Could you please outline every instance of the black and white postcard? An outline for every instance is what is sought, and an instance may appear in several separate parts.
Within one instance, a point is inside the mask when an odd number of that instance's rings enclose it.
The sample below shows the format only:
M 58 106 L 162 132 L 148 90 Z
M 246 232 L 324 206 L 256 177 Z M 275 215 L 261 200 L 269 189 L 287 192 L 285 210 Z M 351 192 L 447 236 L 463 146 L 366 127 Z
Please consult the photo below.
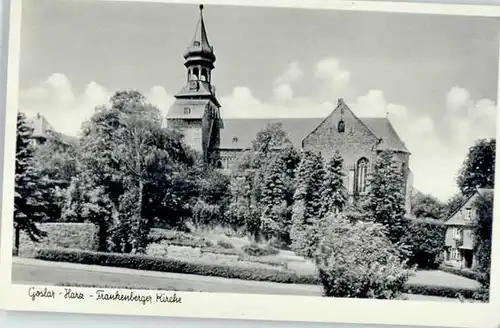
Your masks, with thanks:
M 321 3 L 270 1 L 244 4 L 233 1 L 176 1 L 23 0 L 11 2 L 2 206 L 2 295 L 6 309 L 15 310 L 323 322 L 404 324 L 455 327 L 489 327 L 498 323 L 500 256 L 500 220 L 494 220 L 500 15 L 500 8 L 468 5 L 333 1 Z

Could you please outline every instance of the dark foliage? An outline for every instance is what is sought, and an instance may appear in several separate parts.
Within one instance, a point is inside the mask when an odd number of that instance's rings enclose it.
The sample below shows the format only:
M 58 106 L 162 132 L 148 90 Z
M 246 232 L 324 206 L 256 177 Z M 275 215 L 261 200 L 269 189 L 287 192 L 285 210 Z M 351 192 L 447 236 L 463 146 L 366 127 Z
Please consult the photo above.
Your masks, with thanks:
M 466 195 L 474 192 L 478 188 L 493 188 L 494 184 L 495 170 L 496 146 L 496 139 L 481 139 L 476 141 L 474 145 L 470 148 L 466 158 L 458 175 L 457 180 L 458 185 L 462 193 Z

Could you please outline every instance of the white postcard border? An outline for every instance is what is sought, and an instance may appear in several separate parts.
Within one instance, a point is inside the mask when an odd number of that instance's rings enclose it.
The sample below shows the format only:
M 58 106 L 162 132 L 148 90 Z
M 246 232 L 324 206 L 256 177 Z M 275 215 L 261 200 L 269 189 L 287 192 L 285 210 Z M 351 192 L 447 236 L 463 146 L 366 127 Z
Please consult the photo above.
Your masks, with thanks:
M 11 0 L 9 22 L 8 59 L 4 151 L 2 217 L 1 223 L 0 274 L 1 289 L 0 304 L 4 309 L 19 311 L 39 311 L 125 315 L 170 316 L 176 317 L 315 322 L 332 322 L 457 327 L 496 327 L 500 321 L 500 278 L 500 242 L 493 238 L 492 259 L 491 276 L 496 278 L 491 281 L 489 304 L 416 301 L 392 301 L 294 296 L 183 292 L 174 292 L 183 300 L 181 304 L 134 304 L 124 302 L 69 299 L 39 299 L 32 301 L 28 296 L 29 286 L 11 284 L 12 257 L 14 169 L 15 157 L 16 123 L 18 100 L 21 17 L 21 0 Z M 358 10 L 367 11 L 468 16 L 500 17 L 500 6 L 384 2 L 368 1 L 353 1 L 242 0 L 206 0 L 204 4 L 274 7 L 290 7 L 308 9 Z M 199 4 L 197 0 L 149 0 L 146 2 L 159 2 Z M 493 236 L 500 236 L 500 219 L 494 219 L 493 224 Z M 494 217 L 500 216 L 500 197 L 495 197 Z M 80 291 L 88 295 L 95 292 L 95 288 L 75 288 L 74 291 Z M 146 295 L 154 295 L 157 291 L 134 291 Z M 497 136 L 500 135 L 500 115 L 497 115 Z M 56 291 L 64 292 L 64 287 L 46 286 Z M 496 170 L 496 181 L 500 181 L 500 173 Z M 131 290 L 119 290 L 124 294 Z M 500 83 L 497 97 L 500 98 Z M 495 186 L 496 193 L 500 186 Z M 500 149 L 497 144 L 497 154 Z M 35 287 L 44 289 L 41 285 Z

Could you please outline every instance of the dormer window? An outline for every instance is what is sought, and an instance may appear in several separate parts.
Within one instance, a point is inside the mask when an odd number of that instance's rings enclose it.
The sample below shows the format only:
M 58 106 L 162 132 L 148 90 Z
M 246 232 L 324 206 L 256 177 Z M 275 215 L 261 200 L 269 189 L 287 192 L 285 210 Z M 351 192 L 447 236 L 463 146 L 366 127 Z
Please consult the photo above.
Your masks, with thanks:
M 344 133 L 345 131 L 345 124 L 343 120 L 340 120 L 338 124 L 338 132 L 340 133 Z
M 185 107 L 184 110 L 184 114 L 190 114 L 191 113 L 191 109 L 189 107 Z
M 232 143 L 237 143 L 238 142 L 238 138 L 235 136 L 234 138 L 233 136 Z
M 197 47 L 200 46 L 200 42 L 198 41 L 194 41 L 193 46 Z

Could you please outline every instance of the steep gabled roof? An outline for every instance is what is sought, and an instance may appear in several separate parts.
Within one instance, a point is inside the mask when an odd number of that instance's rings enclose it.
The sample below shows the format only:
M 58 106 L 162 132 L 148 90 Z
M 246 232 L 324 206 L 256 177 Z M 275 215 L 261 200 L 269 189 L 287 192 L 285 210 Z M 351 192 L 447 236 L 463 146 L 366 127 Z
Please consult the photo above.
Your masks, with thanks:
M 494 189 L 490 188 L 478 188 L 477 187 L 476 192 L 472 193 L 465 198 L 461 205 L 456 208 L 446 219 L 445 221 L 447 225 L 451 225 L 462 224 L 462 221 L 458 219 L 456 220 L 452 220 L 456 213 L 460 211 L 471 199 L 475 196 L 485 197 L 486 196 L 494 193 Z
M 264 130 L 268 124 L 281 122 L 285 132 L 287 132 L 291 141 L 296 148 L 302 147 L 302 140 L 318 126 L 325 118 L 261 118 L 259 119 L 224 119 L 224 129 L 221 129 L 220 144 L 220 149 L 243 149 L 249 147 L 251 142 L 259 131 Z M 378 150 L 391 150 L 395 151 L 408 152 L 406 147 L 393 128 L 391 122 L 386 118 L 359 118 L 360 121 L 378 138 L 383 140 L 379 146 Z
M 38 138 L 46 138 L 48 137 L 50 132 L 54 131 L 54 130 L 47 120 L 46 120 L 44 116 L 37 114 L 36 116 L 27 120 L 28 124 L 30 125 L 33 130 L 33 137 Z
M 376 136 L 383 141 L 378 145 L 378 150 L 389 150 L 394 151 L 409 152 L 404 143 L 400 138 L 395 130 L 392 125 L 388 118 L 372 117 L 363 117 L 365 118 L 360 118 L 365 125 L 370 129 L 375 136 Z

